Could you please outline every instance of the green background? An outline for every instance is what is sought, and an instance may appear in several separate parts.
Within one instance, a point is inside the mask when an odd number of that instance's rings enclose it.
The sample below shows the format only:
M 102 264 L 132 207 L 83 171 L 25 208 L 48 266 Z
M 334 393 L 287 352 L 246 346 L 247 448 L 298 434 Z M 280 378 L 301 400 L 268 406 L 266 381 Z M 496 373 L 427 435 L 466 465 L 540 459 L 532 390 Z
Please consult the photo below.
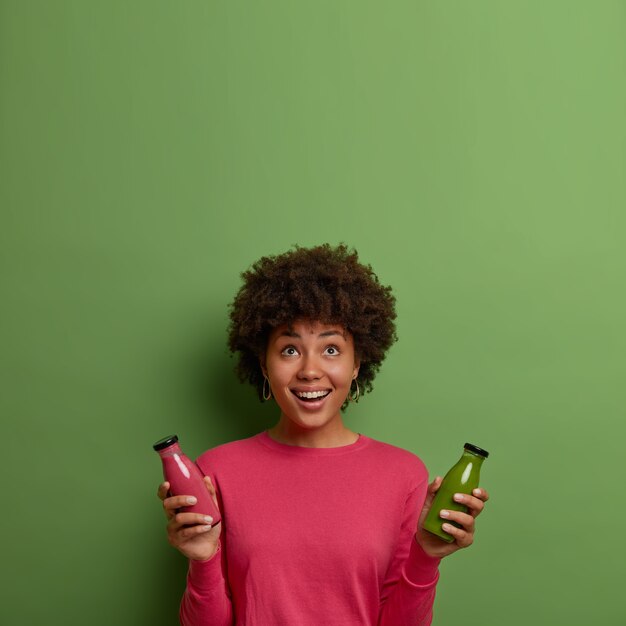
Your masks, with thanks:
M 550 1 L 374 2 L 82 1 L 31 2 L 0 0 L 0 407 L 3 423 L 2 624 L 175 625 L 186 562 L 165 541 L 164 519 L 155 493 L 161 470 L 151 442 L 174 431 L 193 457 L 212 446 L 271 426 L 276 411 L 236 381 L 225 345 L 227 306 L 239 285 L 239 274 L 259 257 L 300 245 L 346 242 L 396 291 L 399 337 L 370 394 L 345 415 L 351 428 L 419 453 L 433 474 L 446 472 L 467 440 L 490 450 L 482 481 L 493 497 L 479 522 L 475 546 L 442 562 L 434 625 L 623 625 L 624 497 L 626 258 L 626 4 L 622 1 Z

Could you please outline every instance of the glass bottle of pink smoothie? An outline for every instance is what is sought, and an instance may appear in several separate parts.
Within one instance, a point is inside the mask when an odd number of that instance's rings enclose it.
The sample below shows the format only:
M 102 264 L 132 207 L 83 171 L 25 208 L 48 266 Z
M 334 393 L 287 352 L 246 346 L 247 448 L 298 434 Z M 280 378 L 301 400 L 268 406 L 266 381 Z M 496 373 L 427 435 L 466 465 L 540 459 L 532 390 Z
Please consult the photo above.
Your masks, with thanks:
M 197 465 L 193 462 L 182 452 L 176 434 L 162 439 L 152 446 L 162 459 L 164 479 L 170 483 L 170 494 L 177 495 L 195 496 L 197 500 L 196 505 L 182 507 L 180 511 L 199 513 L 212 516 L 214 525 L 221 521 L 220 513 L 207 489 L 203 479 L 203 475 Z
M 436 493 L 422 527 L 447 542 L 452 543 L 456 538 L 442 530 L 442 524 L 446 522 L 458 527 L 460 525 L 450 520 L 441 519 L 440 514 L 441 509 L 468 512 L 467 507 L 454 501 L 453 497 L 455 493 L 471 494 L 474 489 L 478 487 L 481 467 L 484 459 L 488 457 L 488 452 L 470 443 L 465 443 L 463 453 L 460 459 L 446 474 L 441 485 Z

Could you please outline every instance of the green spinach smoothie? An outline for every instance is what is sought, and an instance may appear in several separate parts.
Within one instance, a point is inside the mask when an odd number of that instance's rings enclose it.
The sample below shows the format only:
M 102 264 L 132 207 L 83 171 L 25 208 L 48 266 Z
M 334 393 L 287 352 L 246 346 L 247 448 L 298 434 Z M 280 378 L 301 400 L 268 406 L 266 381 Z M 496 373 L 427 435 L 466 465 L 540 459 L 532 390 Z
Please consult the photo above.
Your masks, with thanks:
M 423 523 L 423 528 L 451 544 L 456 538 L 442 530 L 442 524 L 447 522 L 460 528 L 461 526 L 451 520 L 442 519 L 439 514 L 442 509 L 467 512 L 467 507 L 453 500 L 454 494 L 459 493 L 470 494 L 479 485 L 480 470 L 484 459 L 488 457 L 488 452 L 474 445 L 465 443 L 462 458 L 447 472 L 439 489 L 436 493 L 430 509 Z

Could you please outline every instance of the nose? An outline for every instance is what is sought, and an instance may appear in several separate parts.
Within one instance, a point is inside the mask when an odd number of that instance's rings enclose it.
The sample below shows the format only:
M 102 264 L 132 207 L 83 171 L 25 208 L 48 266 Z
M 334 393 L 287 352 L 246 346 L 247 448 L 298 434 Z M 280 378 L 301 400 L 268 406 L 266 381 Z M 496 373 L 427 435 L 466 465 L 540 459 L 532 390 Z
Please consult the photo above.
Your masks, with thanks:
M 314 380 L 321 377 L 321 370 L 319 362 L 315 355 L 311 354 L 307 355 L 304 355 L 301 361 L 301 366 L 297 377 L 302 380 Z

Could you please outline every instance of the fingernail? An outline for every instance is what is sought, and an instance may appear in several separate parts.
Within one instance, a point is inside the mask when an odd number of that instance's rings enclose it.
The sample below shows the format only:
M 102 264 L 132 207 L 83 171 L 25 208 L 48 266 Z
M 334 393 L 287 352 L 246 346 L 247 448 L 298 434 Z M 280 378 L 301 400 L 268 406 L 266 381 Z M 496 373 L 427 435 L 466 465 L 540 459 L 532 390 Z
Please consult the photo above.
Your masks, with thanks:
M 195 504 L 197 501 L 198 500 L 194 497 L 187 497 L 186 502 L 189 504 Z
M 475 489 L 473 492 L 474 495 L 478 497 L 480 497 L 482 493 L 480 489 Z
M 461 494 L 455 494 L 454 496 L 454 500 L 458 502 L 463 502 L 464 498 L 465 497 Z
M 210 525 L 208 525 L 203 527 L 203 531 L 206 532 L 210 530 L 211 530 L 212 526 Z
M 441 510 L 440 515 L 440 516 L 444 518 L 448 518 L 449 516 L 449 511 L 445 510 Z
M 205 515 L 204 520 L 207 524 L 212 524 L 213 522 L 213 518 L 210 516 L 206 516 Z
M 442 525 L 442 529 L 447 532 L 449 532 L 451 529 L 452 531 L 452 526 L 449 524 L 445 523 Z

